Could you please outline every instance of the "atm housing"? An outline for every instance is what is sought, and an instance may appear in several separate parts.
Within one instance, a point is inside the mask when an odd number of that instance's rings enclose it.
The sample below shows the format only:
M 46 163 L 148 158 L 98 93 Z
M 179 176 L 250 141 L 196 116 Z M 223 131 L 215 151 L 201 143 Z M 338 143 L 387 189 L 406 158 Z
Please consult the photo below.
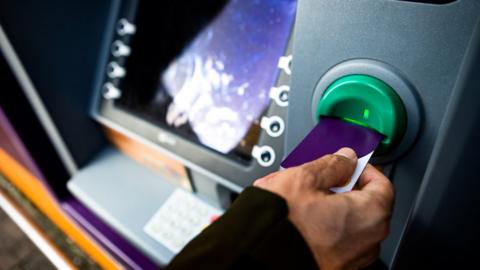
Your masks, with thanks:
M 479 200 L 476 161 L 478 156 L 480 129 L 479 91 L 480 83 L 480 2 L 473 0 L 447 1 L 429 3 L 417 1 L 355 0 L 299 0 L 294 30 L 291 87 L 286 127 L 285 152 L 291 151 L 316 123 L 314 103 L 330 85 L 323 83 L 354 74 L 368 75 L 382 80 L 398 93 L 407 111 L 406 131 L 413 126 L 411 133 L 405 131 L 407 143 L 377 156 L 374 162 L 382 166 L 396 188 L 396 199 L 390 235 L 382 245 L 380 259 L 383 268 L 400 269 L 426 268 L 468 265 L 476 256 L 474 245 L 479 241 L 477 222 Z M 49 40 L 33 35 L 25 28 L 10 37 L 16 48 L 20 58 L 25 57 L 24 64 L 37 85 L 38 93 L 49 110 L 79 170 L 72 177 L 89 167 L 99 165 L 95 160 L 111 147 L 103 141 L 101 132 L 89 121 L 81 122 L 81 133 L 69 132 L 79 128 L 78 122 L 71 119 L 85 118 L 92 93 L 89 88 L 93 81 L 81 67 L 71 66 L 66 54 L 56 58 L 59 44 L 95 44 L 99 50 L 85 51 L 89 58 L 89 67 L 98 68 L 97 77 L 104 76 L 105 55 L 111 46 L 110 38 L 99 38 L 112 31 L 121 1 L 111 1 L 98 6 L 98 11 L 92 19 L 105 28 L 94 36 L 66 33 L 53 27 L 46 35 L 51 35 Z M 90 84 L 70 87 L 63 79 L 62 66 L 75 68 Z M 34 13 L 26 17 L 2 15 L 1 26 L 8 30 L 27 20 L 32 26 L 41 15 Z M 55 82 L 46 80 L 44 66 L 29 60 L 33 53 L 56 68 L 50 72 L 60 79 Z M 68 19 L 52 10 L 69 4 L 47 4 L 52 6 L 43 10 L 48 14 L 51 10 L 51 19 L 64 20 Z M 66 179 L 51 181 L 54 192 L 65 193 Z M 82 12 L 87 17 L 92 4 L 85 4 L 84 8 L 69 12 Z M 72 96 L 81 97 L 76 100 L 61 94 L 68 87 Z M 84 144 L 83 134 L 89 134 L 93 142 Z M 133 165 L 134 161 L 122 159 L 125 164 Z M 96 81 L 93 92 L 100 90 Z M 214 182 L 205 176 L 201 181 Z M 408 110 L 418 117 L 409 117 Z M 22 37 L 30 42 L 21 44 Z M 75 73 L 71 73 L 69 79 L 75 79 Z M 60 38 L 57 32 L 67 36 Z

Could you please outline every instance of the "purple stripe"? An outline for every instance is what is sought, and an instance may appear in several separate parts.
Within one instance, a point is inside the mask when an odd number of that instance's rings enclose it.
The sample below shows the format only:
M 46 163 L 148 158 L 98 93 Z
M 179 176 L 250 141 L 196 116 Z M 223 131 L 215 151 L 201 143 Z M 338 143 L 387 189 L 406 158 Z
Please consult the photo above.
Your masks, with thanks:
M 147 270 L 152 269 L 159 269 L 159 266 L 156 264 L 109 227 L 94 214 L 77 200 L 75 198 L 71 198 L 62 202 L 62 208 L 73 218 L 91 235 L 108 250 L 110 251 L 112 255 L 118 259 L 130 269 L 143 269 Z
M 343 147 L 348 147 L 354 150 L 359 158 L 364 156 L 375 150 L 378 144 L 381 140 L 383 136 L 377 132 L 360 126 L 345 122 L 339 119 L 327 118 L 322 117 L 320 121 L 314 128 L 292 152 L 285 158 L 281 164 L 282 168 L 287 168 L 300 165 L 304 163 L 312 161 L 328 154 L 331 154 Z
M 40 179 L 43 183 L 45 178 L 31 157 L 26 148 L 23 144 L 21 140 L 8 119 L 0 106 L 0 148 L 2 148 L 18 162 L 23 166 L 29 170 L 35 177 Z
M 118 260 L 130 269 L 159 269 L 159 266 L 147 257 L 104 223 L 89 210 L 73 197 L 72 197 L 59 202 L 63 209 L 70 216 L 90 235 L 105 248 Z M 50 192 L 52 191 L 49 186 L 43 175 L 33 160 L 1 108 L 0 106 L 0 148 L 2 148 L 18 162 L 26 168 L 38 179 L 39 179 Z M 57 201 L 59 200 L 52 192 L 52 197 Z

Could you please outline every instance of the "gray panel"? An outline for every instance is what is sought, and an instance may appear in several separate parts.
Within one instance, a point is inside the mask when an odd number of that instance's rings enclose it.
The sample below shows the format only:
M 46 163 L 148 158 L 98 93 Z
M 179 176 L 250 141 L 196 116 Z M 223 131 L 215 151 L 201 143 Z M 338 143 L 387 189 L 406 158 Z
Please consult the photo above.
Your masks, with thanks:
M 480 186 L 478 179 L 478 150 L 480 146 L 480 108 L 478 104 L 480 97 L 480 24 L 477 25 L 476 33 L 464 62 L 442 125 L 431 159 L 427 168 L 412 212 L 408 231 L 402 243 L 395 265 L 396 269 L 463 269 L 471 269 L 473 265 L 478 265 L 478 244 L 480 240 L 479 220 L 480 214 L 480 197 L 478 193 Z
M 286 143 L 286 152 L 291 151 L 313 126 L 311 106 L 315 87 L 328 70 L 342 62 L 353 59 L 370 59 L 383 62 L 397 70 L 411 83 L 418 93 L 423 121 L 414 147 L 394 164 L 390 177 L 395 185 L 397 196 L 390 237 L 382 244 L 381 259 L 389 265 L 393 262 L 395 252 L 407 223 L 411 207 L 422 179 L 441 125 L 460 68 L 474 29 L 480 14 L 480 2 L 464 0 L 444 5 L 437 5 L 398 1 L 368 0 L 323 0 L 301 0 L 298 8 L 293 51 L 294 51 L 292 82 Z
M 96 159 L 77 173 L 68 183 L 69 190 L 95 213 L 155 261 L 161 264 L 166 264 L 174 255 L 171 251 L 143 232 L 143 227 L 153 215 L 162 205 L 176 187 L 171 183 L 115 150 L 108 148 L 98 155 Z

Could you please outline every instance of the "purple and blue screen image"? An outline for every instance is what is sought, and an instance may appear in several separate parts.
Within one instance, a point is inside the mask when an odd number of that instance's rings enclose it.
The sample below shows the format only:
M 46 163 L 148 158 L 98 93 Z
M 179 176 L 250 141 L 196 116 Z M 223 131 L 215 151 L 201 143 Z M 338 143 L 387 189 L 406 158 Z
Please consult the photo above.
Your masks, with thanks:
M 284 54 L 290 36 L 296 9 L 296 0 L 231 0 L 211 23 L 202 30 L 185 49 L 182 54 L 173 61 L 161 75 L 156 97 L 161 100 L 166 94 L 170 97 L 165 121 L 171 128 L 179 128 L 188 124 L 202 144 L 222 153 L 228 153 L 240 144 L 256 144 L 258 141 L 248 142 L 243 140 L 253 125 L 258 125 L 259 118 L 263 115 L 270 103 L 269 92 L 277 80 L 279 58 Z

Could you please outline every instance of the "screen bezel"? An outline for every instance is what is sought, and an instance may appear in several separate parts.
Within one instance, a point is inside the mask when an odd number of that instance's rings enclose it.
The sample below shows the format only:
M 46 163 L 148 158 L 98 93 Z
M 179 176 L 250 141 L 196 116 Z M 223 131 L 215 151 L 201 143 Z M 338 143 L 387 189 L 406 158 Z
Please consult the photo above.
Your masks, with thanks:
M 253 158 L 251 162 L 243 164 L 233 160 L 223 155 L 196 143 L 188 140 L 176 134 L 134 114 L 122 109 L 115 105 L 113 100 L 102 99 L 102 92 L 103 84 L 108 80 L 105 71 L 109 62 L 115 59 L 110 53 L 110 46 L 118 37 L 115 32 L 116 23 L 121 17 L 133 22 L 135 13 L 131 7 L 136 5 L 136 1 L 125 1 L 128 2 L 119 12 L 117 17 L 111 23 L 110 39 L 105 42 L 100 71 L 95 89 L 92 111 L 92 116 L 100 123 L 154 148 L 163 154 L 181 162 L 190 169 L 196 170 L 232 190 L 239 192 L 245 187 L 250 185 L 256 179 L 262 177 L 271 172 L 278 170 L 283 154 L 285 132 L 280 136 L 275 138 L 268 135 L 263 129 L 256 144 L 260 146 L 267 145 L 275 149 L 275 160 L 271 166 L 263 167 Z M 287 107 L 281 107 L 272 101 L 264 114 L 268 116 L 276 115 L 285 120 L 287 113 Z M 280 70 L 274 86 L 289 85 L 289 75 Z M 294 22 L 288 39 L 284 55 L 290 55 Z M 129 37 L 125 37 L 125 43 L 128 43 Z

